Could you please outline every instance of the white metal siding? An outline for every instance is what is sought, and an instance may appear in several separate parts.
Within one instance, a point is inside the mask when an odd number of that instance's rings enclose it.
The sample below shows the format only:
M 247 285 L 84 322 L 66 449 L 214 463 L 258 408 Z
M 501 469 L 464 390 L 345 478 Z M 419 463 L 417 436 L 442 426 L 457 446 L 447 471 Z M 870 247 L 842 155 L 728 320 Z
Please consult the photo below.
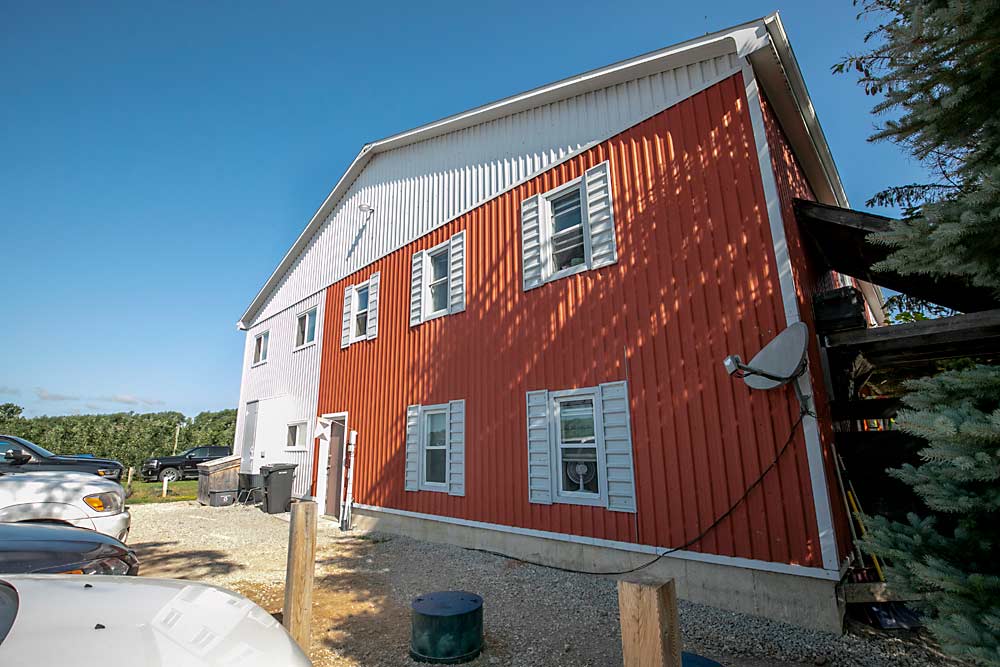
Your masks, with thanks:
M 335 282 L 565 158 L 619 132 L 705 88 L 739 71 L 739 59 L 731 53 L 647 76 L 538 107 L 375 155 L 272 291 L 254 318 L 255 324 Z M 375 208 L 371 215 L 358 210 L 362 202 Z
M 255 451 L 250 470 L 244 468 L 243 472 L 258 472 L 261 465 L 280 463 L 298 463 L 292 494 L 299 498 L 309 494 L 312 474 L 312 448 L 318 398 L 320 359 L 322 350 L 325 297 L 325 289 L 265 320 L 259 321 L 247 332 L 234 453 L 242 452 L 242 427 L 247 402 L 260 401 Z M 314 307 L 317 307 L 316 330 L 316 344 L 293 352 L 297 315 Z M 307 451 L 285 451 L 287 423 L 306 421 Z M 253 337 L 266 329 L 270 332 L 267 364 L 251 367 Z

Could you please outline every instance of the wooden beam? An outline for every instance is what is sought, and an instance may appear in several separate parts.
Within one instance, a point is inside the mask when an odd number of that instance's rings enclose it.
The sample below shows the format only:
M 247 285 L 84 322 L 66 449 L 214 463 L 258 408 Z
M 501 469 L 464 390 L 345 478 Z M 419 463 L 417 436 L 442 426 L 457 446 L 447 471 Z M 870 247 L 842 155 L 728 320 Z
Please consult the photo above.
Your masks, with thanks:
M 675 584 L 672 579 L 665 583 L 652 585 L 643 583 L 618 581 L 618 591 L 624 667 L 681 667 L 681 644 Z
M 292 504 L 282 622 L 289 633 L 306 655 L 310 654 L 311 640 L 311 622 L 318 508 L 317 503 L 310 501 L 305 501 Z

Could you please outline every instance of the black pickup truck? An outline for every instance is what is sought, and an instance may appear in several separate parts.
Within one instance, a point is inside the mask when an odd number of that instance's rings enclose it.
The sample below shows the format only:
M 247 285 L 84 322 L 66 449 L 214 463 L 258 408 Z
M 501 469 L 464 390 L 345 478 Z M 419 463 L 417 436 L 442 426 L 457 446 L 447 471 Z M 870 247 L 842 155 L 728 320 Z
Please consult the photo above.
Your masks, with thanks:
M 0 435 L 0 473 L 53 471 L 76 472 L 95 474 L 116 481 L 121 481 L 123 466 L 119 461 L 104 459 L 83 455 L 57 455 L 40 446 L 22 438 L 8 435 Z
M 140 470 L 142 476 L 145 481 L 167 480 L 174 481 L 199 475 L 197 465 L 211 460 L 231 455 L 231 448 L 223 446 L 199 446 L 176 455 L 150 458 L 143 463 Z

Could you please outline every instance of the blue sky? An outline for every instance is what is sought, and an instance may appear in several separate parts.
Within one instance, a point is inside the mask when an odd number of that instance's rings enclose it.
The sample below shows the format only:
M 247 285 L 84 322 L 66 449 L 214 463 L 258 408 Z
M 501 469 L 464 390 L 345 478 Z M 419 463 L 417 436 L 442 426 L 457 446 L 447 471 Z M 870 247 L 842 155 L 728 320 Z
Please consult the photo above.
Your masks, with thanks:
M 885 185 L 918 179 L 921 171 L 890 145 L 869 145 L 871 102 L 849 77 L 830 75 L 830 66 L 848 51 L 861 49 L 865 26 L 856 22 L 851 2 L 594 3 L 258 3 L 0 2 L 0 233 L 3 263 L 0 299 L 0 402 L 17 401 L 31 414 L 173 409 L 188 413 L 237 406 L 243 337 L 234 323 L 363 144 L 459 111 L 593 68 L 780 10 L 854 207 Z

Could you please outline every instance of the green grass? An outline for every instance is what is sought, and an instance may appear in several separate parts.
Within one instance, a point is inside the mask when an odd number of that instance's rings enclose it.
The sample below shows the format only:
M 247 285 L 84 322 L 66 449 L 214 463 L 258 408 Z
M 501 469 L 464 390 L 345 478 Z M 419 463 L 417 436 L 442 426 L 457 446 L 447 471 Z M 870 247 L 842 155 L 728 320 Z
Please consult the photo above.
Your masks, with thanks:
M 133 480 L 132 495 L 126 499 L 126 504 L 138 504 L 172 502 L 193 500 L 197 499 L 198 480 L 192 480 L 173 482 L 169 484 L 167 498 L 161 497 L 162 491 L 162 482 L 147 483 L 140 480 Z

